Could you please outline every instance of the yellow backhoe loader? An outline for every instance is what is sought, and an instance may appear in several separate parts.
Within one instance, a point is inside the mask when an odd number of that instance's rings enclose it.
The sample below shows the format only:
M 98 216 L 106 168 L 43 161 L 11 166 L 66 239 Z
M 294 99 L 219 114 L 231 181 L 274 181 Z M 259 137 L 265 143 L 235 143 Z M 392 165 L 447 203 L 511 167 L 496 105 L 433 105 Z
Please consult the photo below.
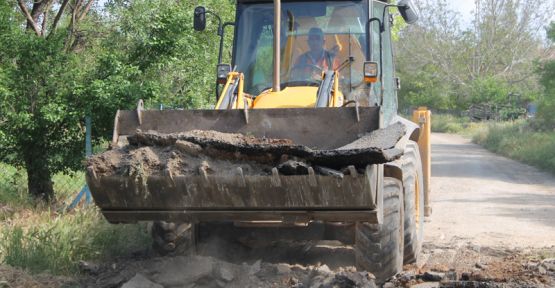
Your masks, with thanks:
M 372 272 L 380 283 L 401 270 L 403 263 L 415 262 L 422 245 L 424 213 L 428 211 L 429 145 L 426 113 L 417 114 L 418 125 L 397 115 L 397 93 L 401 81 L 395 77 L 391 30 L 394 18 L 391 13 L 398 11 L 409 25 L 417 20 L 417 14 L 410 1 L 402 0 L 395 5 L 387 1 L 355 0 L 309 1 L 305 0 L 237 0 L 234 23 L 218 23 L 220 63 L 226 29 L 235 28 L 231 64 L 219 63 L 217 67 L 217 100 L 213 110 L 145 110 L 141 101 L 134 111 L 117 111 L 111 150 L 88 159 L 87 181 L 95 201 L 108 221 L 115 223 L 153 221 L 154 244 L 159 250 L 168 252 L 174 249 L 184 234 L 201 235 L 204 223 L 226 223 L 236 227 L 270 227 L 276 231 L 289 231 L 318 230 L 321 239 L 335 239 L 353 245 L 358 267 Z M 207 17 L 219 17 L 203 7 L 196 7 L 194 14 L 194 26 L 197 31 L 205 30 Z

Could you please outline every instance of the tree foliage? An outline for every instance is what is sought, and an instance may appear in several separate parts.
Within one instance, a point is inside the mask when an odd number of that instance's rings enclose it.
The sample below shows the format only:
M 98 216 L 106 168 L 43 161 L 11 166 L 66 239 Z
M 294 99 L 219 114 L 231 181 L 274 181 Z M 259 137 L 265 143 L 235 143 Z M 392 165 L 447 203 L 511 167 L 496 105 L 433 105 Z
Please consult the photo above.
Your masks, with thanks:
M 95 0 L 20 0 L 0 2 L 0 161 L 23 167 L 27 170 L 29 191 L 33 196 L 48 199 L 53 197 L 52 174 L 58 172 L 68 172 L 80 168 L 84 147 L 84 119 L 87 115 L 93 118 L 93 134 L 95 142 L 110 137 L 116 110 L 136 107 L 138 99 L 144 99 L 148 105 L 157 107 L 161 104 L 185 108 L 207 107 L 213 101 L 218 40 L 215 24 L 209 16 L 208 31 L 202 33 L 194 32 L 192 27 L 193 11 L 197 1 L 119 0 L 109 1 L 101 8 Z M 231 1 L 206 0 L 203 4 L 222 16 L 224 21 L 232 21 L 234 12 Z
M 510 102 L 511 95 L 519 95 L 521 103 L 536 99 L 540 91 L 538 78 L 534 72 L 534 62 L 546 57 L 546 49 L 542 45 L 542 36 L 539 32 L 551 15 L 552 4 L 546 1 L 534 0 L 476 0 L 473 23 L 462 23 L 460 14 L 454 11 L 446 0 L 433 1 L 423 0 L 418 2 L 421 13 L 420 21 L 415 25 L 411 25 L 401 31 L 398 52 L 399 58 L 398 71 L 405 83 L 400 95 L 401 106 L 430 105 L 432 109 L 449 110 L 464 110 L 473 104 L 488 103 L 502 105 Z
M 28 185 L 30 193 L 34 196 L 49 199 L 53 196 L 52 173 L 59 171 L 65 171 L 80 166 L 80 158 L 73 155 L 80 154 L 83 141 L 80 122 L 85 112 L 78 108 L 81 100 L 80 87 L 87 70 L 79 64 L 79 55 L 69 52 L 75 47 L 76 39 L 75 34 L 55 31 L 63 16 L 56 17 L 52 25 L 48 25 L 49 14 L 85 13 L 77 5 L 71 10 L 63 11 L 58 8 L 57 13 L 52 13 L 52 1 L 40 1 L 29 3 L 18 1 L 18 7 L 5 2 L 0 6 L 2 18 L 8 18 L 2 27 L 0 53 L 0 63 L 2 78 L 0 98 L 0 160 L 25 167 L 28 173 Z M 72 30 L 76 28 L 77 22 L 69 20 L 67 29 Z M 21 22 L 26 23 L 26 28 L 22 28 Z
M 113 1 L 108 4 L 107 12 L 111 17 L 105 22 L 109 29 L 102 39 L 96 52 L 97 64 L 87 91 L 89 97 L 99 99 L 93 103 L 92 111 L 107 110 L 111 113 L 93 114 L 97 135 L 108 135 L 112 128 L 115 109 L 131 109 L 136 107 L 138 99 L 143 99 L 150 108 L 157 108 L 161 105 L 179 108 L 206 108 L 215 101 L 215 71 L 219 38 L 216 34 L 217 24 L 212 17 L 208 17 L 207 31 L 200 33 L 193 30 L 192 23 L 194 7 L 198 4 L 189 1 L 137 0 L 133 1 Z M 207 7 L 220 15 L 224 21 L 232 21 L 234 11 L 232 2 L 211 0 L 204 3 Z M 226 45 L 229 49 L 231 31 L 226 31 L 228 36 Z
M 539 126 L 542 128 L 555 129 L 555 117 L 553 114 L 555 110 L 555 48 L 553 44 L 555 44 L 555 22 L 551 22 L 550 26 L 547 29 L 547 33 L 548 37 L 551 42 L 550 58 L 541 63 L 538 69 L 538 73 L 540 76 L 540 82 L 544 89 L 544 96 L 540 104 L 537 117 L 538 118 Z

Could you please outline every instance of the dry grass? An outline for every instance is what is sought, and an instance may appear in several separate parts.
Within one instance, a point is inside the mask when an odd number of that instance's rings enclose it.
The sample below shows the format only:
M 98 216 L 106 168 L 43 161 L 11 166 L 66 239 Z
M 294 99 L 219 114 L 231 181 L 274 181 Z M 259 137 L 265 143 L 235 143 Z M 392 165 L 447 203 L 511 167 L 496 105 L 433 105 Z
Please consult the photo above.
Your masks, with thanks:
M 0 182 L 0 227 L 0 261 L 8 265 L 21 268 L 34 274 L 43 272 L 58 275 L 74 275 L 79 272 L 77 263 L 82 260 L 90 261 L 107 259 L 129 254 L 138 250 L 145 250 L 150 244 L 150 237 L 146 230 L 146 225 L 141 224 L 127 225 L 113 225 L 108 223 L 94 205 L 86 207 L 80 207 L 68 213 L 65 208 L 84 184 L 82 172 L 71 175 L 56 175 L 54 179 L 56 190 L 56 202 L 51 204 L 36 203 L 27 196 L 24 174 L 12 167 L 1 164 L 0 169 L 8 172 L 11 177 L 1 177 Z
M 535 131 L 530 127 L 528 122 L 522 120 L 514 122 L 498 123 L 488 125 L 487 128 L 476 132 L 473 137 L 473 141 L 494 152 L 508 157 L 537 167 L 555 174 L 555 132 L 543 132 Z
M 506 122 L 471 122 L 466 118 L 440 114 L 436 115 L 432 115 L 432 132 L 461 134 L 461 135 L 472 138 L 473 142 L 481 145 L 491 151 L 536 167 L 555 174 L 555 131 L 543 129 L 538 129 L 537 124 L 535 120 L 521 120 Z
M 62 276 L 54 276 L 46 274 L 30 274 L 23 270 L 4 265 L 0 265 L 0 287 L 20 288 L 49 288 L 70 287 L 74 286 L 71 278 Z

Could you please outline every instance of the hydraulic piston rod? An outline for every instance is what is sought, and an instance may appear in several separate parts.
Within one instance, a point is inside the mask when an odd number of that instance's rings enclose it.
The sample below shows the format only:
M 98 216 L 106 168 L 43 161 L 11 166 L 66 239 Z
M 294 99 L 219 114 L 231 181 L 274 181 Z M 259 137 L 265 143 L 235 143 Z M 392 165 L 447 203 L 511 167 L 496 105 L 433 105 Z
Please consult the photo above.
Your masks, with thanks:
M 281 27 L 281 0 L 274 0 L 274 41 L 273 48 L 274 52 L 273 63 L 273 79 L 272 88 L 273 92 L 280 92 L 280 56 L 281 48 L 280 50 L 281 45 L 280 41 Z

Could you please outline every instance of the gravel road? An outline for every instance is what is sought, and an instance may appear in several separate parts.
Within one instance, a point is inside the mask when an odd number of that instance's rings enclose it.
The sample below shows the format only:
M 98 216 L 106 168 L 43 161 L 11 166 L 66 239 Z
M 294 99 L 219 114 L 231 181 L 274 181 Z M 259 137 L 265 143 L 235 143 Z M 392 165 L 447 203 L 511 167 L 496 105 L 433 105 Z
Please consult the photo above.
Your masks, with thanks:
M 444 275 L 456 275 L 454 283 L 443 278 L 445 287 L 555 287 L 555 268 L 548 269 L 555 261 L 555 196 L 555 177 L 529 166 L 492 153 L 460 136 L 449 134 L 432 134 L 432 162 L 431 197 L 433 214 L 425 223 L 424 248 L 417 264 L 405 266 L 405 271 L 395 277 L 393 281 L 395 287 L 409 287 L 418 283 L 421 278 L 413 276 L 428 273 Z M 423 287 L 439 287 L 439 283 L 425 283 Z
M 425 225 L 425 241 L 438 244 L 451 242 L 456 239 L 467 240 L 479 245 L 490 246 L 502 246 L 508 248 L 522 248 L 529 247 L 538 248 L 555 245 L 555 177 L 529 166 L 494 154 L 460 136 L 449 134 L 432 134 L 432 200 L 433 214 L 430 222 Z

